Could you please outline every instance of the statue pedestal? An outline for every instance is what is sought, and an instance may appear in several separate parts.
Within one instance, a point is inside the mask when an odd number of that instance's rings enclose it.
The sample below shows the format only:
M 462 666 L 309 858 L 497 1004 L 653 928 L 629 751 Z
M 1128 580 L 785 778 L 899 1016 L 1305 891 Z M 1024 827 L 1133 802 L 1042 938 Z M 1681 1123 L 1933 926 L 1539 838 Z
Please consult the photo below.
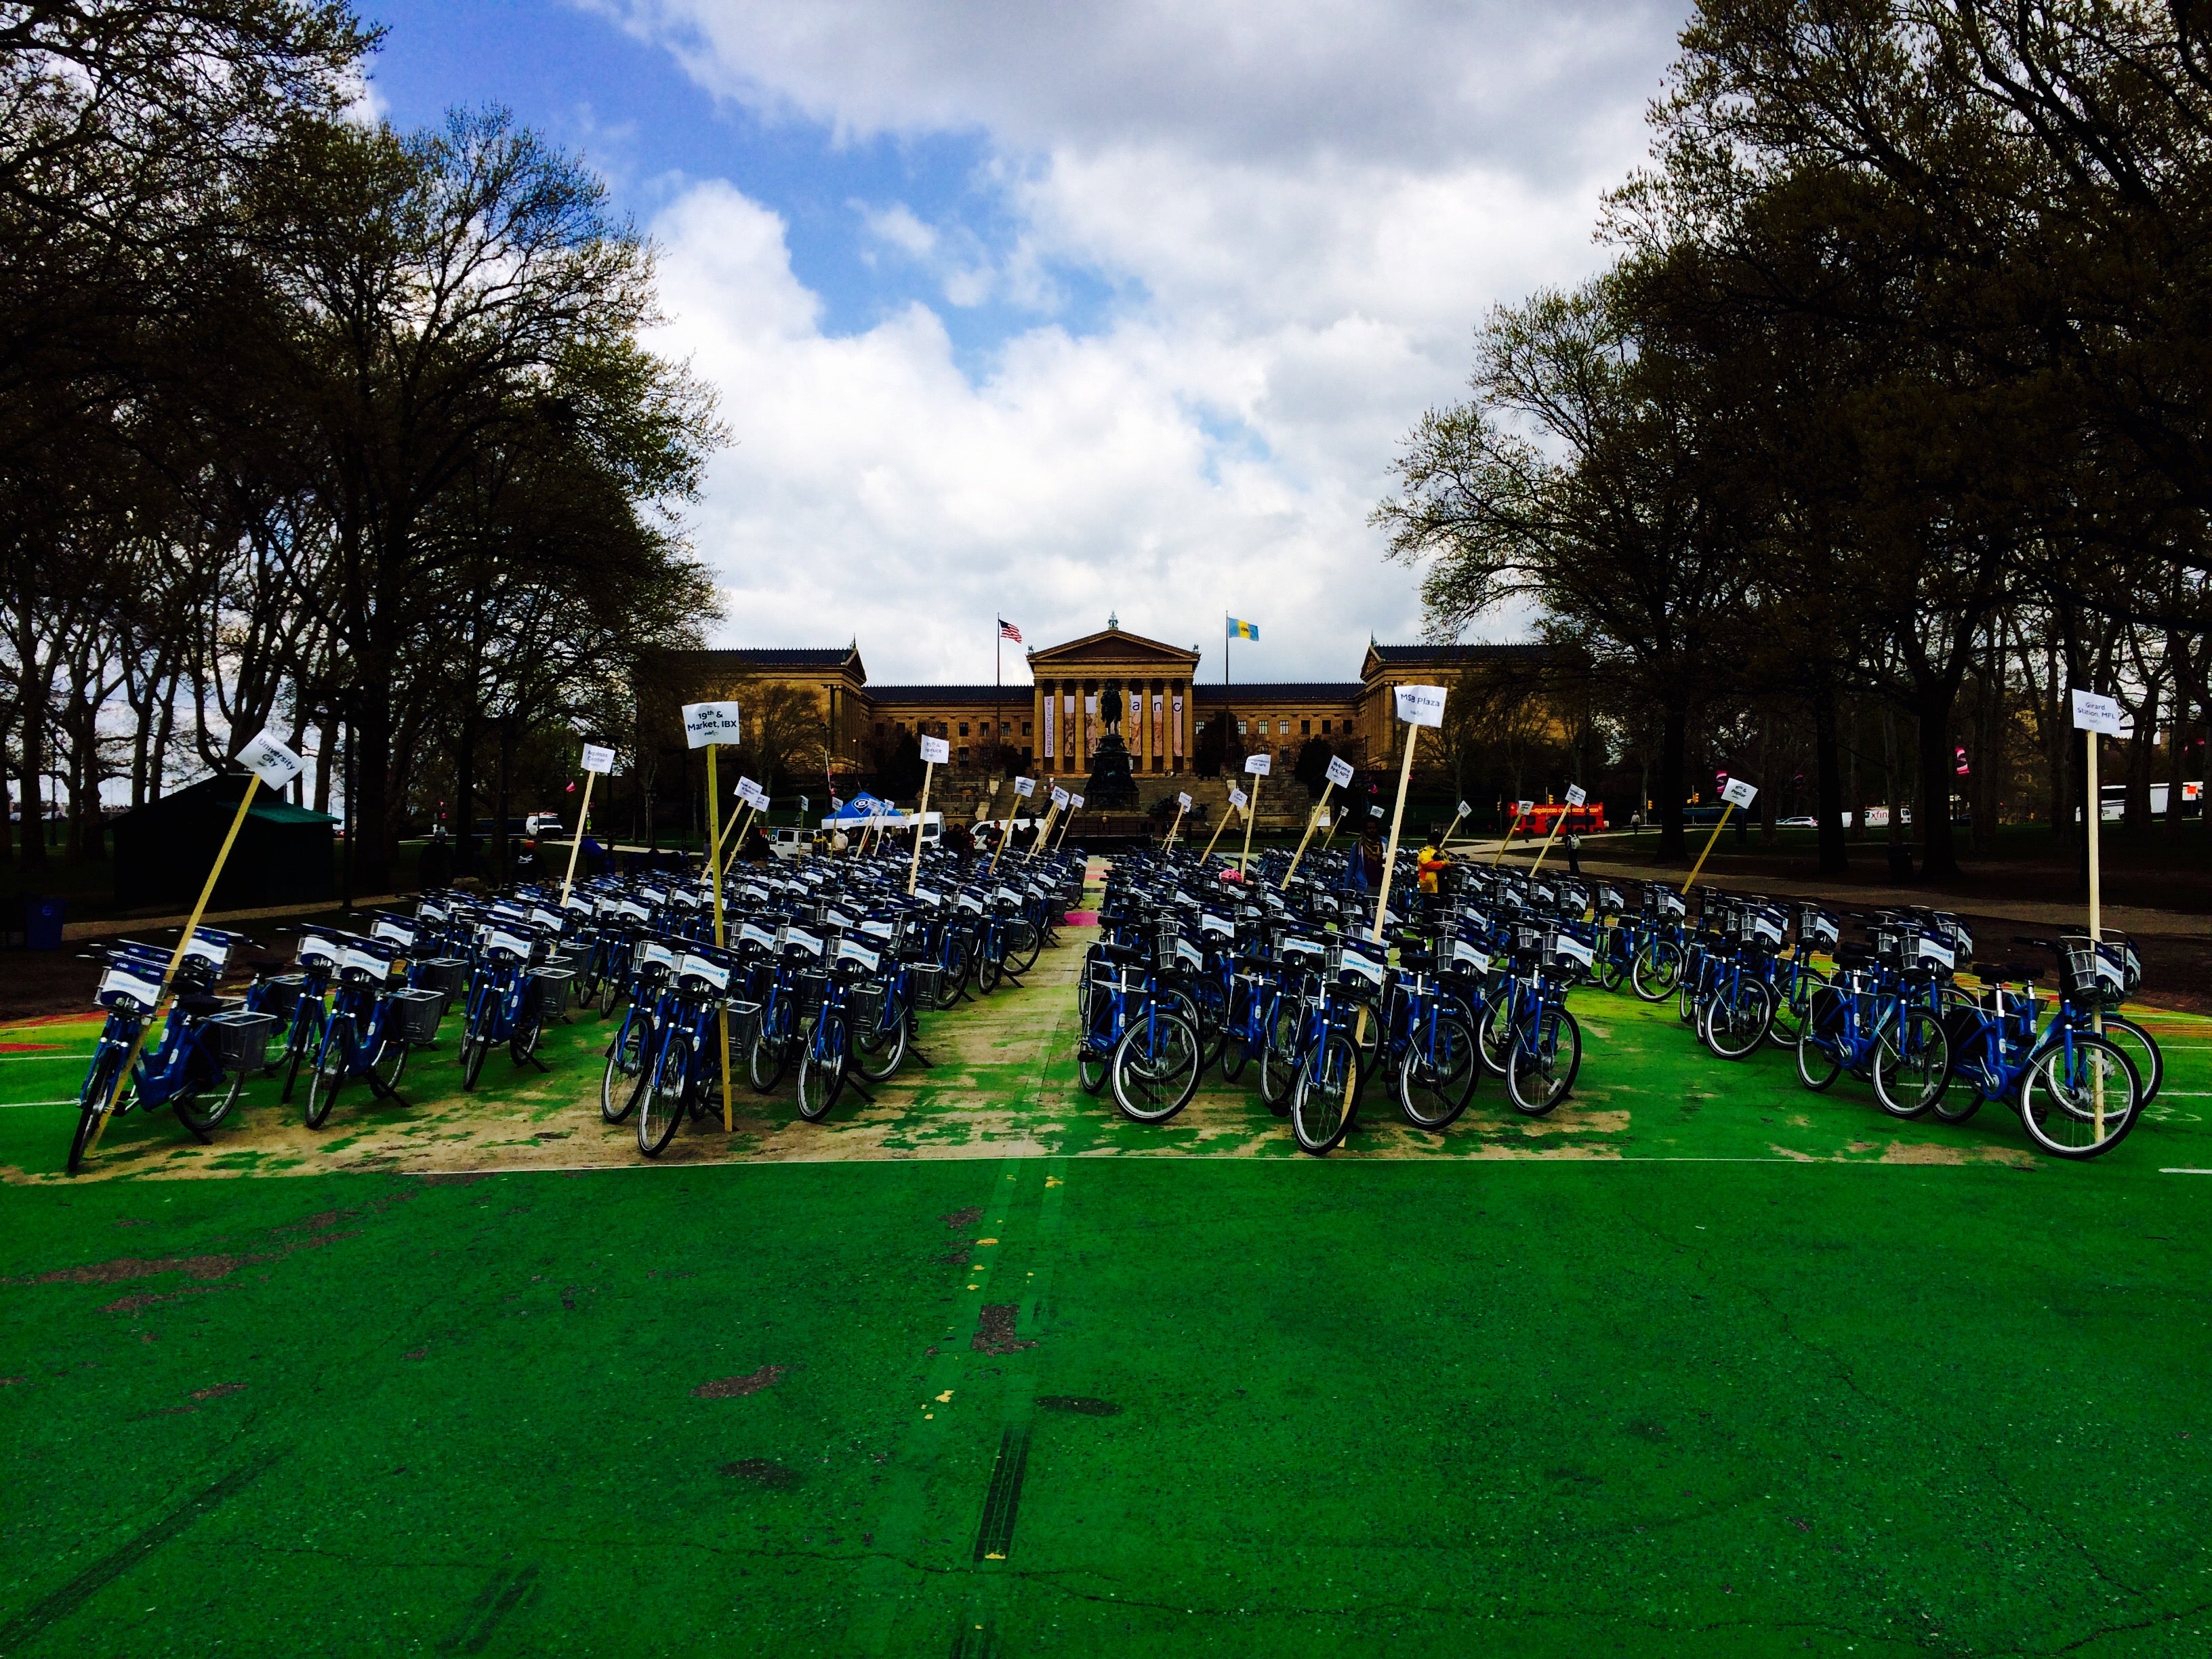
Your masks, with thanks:
M 1109 731 L 1101 738 L 1084 792 L 1086 810 L 1133 810 L 1139 799 L 1129 755 L 1119 733 Z

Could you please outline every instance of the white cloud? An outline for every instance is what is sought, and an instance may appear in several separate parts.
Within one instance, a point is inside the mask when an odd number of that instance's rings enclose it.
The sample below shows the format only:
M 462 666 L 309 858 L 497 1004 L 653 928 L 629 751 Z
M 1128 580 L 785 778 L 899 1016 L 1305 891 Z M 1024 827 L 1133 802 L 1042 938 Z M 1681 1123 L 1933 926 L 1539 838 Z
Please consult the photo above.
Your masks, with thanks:
M 793 274 L 781 220 L 726 181 L 695 185 L 660 216 L 666 339 L 720 387 L 738 447 L 716 462 L 697 538 L 729 585 L 732 643 L 836 642 L 855 632 L 878 680 L 988 678 L 994 611 L 1042 643 L 1099 627 L 1111 608 L 1128 628 L 1205 648 L 1208 677 L 1219 672 L 1223 611 L 1260 620 L 1261 645 L 1237 647 L 1237 678 L 1348 678 L 1370 629 L 1406 638 L 1419 628 L 1412 574 L 1379 562 L 1380 540 L 1364 524 L 1401 437 L 1425 406 L 1462 393 L 1473 326 L 1492 303 L 1594 270 L 1596 198 L 1642 155 L 1641 108 L 1668 60 L 1672 12 L 1644 7 L 1022 6 L 908 9 L 835 0 L 800 8 L 637 0 L 621 15 L 679 52 L 702 82 L 756 106 L 827 121 L 849 133 L 981 131 L 994 161 L 987 180 L 1017 231 L 996 262 L 963 225 L 928 222 L 905 202 L 855 204 L 871 259 L 911 262 L 957 309 L 997 301 L 1037 314 L 973 366 L 927 307 L 908 305 L 859 335 L 826 335 L 822 303 Z M 1098 330 L 1078 337 L 1055 320 L 1054 269 L 1090 270 L 1123 296 Z

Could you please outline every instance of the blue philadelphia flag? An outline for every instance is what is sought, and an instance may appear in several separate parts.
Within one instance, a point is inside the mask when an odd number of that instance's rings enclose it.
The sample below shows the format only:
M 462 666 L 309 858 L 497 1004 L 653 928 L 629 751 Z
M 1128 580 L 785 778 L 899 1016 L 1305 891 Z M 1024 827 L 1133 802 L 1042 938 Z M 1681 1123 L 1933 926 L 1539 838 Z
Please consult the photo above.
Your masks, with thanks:
M 1228 617 L 1226 620 L 1226 637 L 1232 639 L 1241 637 L 1256 641 L 1259 637 L 1257 624 Z

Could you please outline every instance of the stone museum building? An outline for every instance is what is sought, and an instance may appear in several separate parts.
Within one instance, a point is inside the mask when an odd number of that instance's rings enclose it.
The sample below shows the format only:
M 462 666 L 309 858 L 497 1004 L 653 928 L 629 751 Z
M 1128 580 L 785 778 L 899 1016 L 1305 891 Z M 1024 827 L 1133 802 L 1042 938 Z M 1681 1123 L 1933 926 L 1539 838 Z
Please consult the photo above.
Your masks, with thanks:
M 1238 684 L 1199 681 L 1201 653 L 1123 630 L 1111 617 L 1103 630 L 1026 652 L 1030 684 L 886 685 L 870 683 L 857 641 L 844 647 L 744 647 L 678 653 L 678 662 L 693 697 L 748 701 L 748 692 L 780 684 L 812 694 L 841 769 L 866 770 L 877 741 L 905 732 L 941 737 L 951 746 L 953 770 L 980 767 L 987 744 L 1011 747 L 1031 772 L 1058 776 L 1087 772 L 1102 732 L 1098 698 L 1111 685 L 1127 699 L 1121 732 L 1138 777 L 1189 775 L 1200 736 L 1212 719 L 1235 718 L 1245 754 L 1269 752 L 1279 772 L 1288 770 L 1305 741 L 1319 736 L 1356 765 L 1391 762 L 1398 752 L 1392 687 L 1405 683 L 1447 684 L 1475 661 L 1545 652 L 1540 645 L 1368 645 L 1356 680 Z

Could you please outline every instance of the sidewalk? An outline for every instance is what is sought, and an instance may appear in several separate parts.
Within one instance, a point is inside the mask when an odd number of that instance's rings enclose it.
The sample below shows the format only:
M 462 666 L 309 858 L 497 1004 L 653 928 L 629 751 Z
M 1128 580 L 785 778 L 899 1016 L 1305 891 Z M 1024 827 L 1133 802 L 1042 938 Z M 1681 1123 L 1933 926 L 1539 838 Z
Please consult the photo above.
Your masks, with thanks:
M 1763 877 L 1755 884 L 1701 876 L 1698 884 L 1732 891 L 1757 891 L 1769 896 L 1816 899 L 1843 910 L 1923 906 L 2045 928 L 2086 928 L 2087 902 L 2079 897 L 2049 902 L 1953 894 L 1923 886 L 1838 886 L 1816 881 Z M 2144 936 L 2212 941 L 2212 916 L 2107 902 L 2100 916 L 2105 928 Z M 1650 862 L 1592 854 L 1596 837 L 1587 837 L 1580 860 L 1583 875 L 1658 881 L 1680 888 L 1688 872 Z M 1499 843 L 1495 840 L 1454 843 L 1453 851 L 1476 862 L 1488 864 L 1496 855 Z M 1535 848 L 1517 841 L 1507 860 L 1525 866 L 1534 862 Z M 1565 853 L 1555 842 L 1546 860 L 1546 867 L 1566 873 Z
M 189 919 L 189 911 L 172 915 L 121 919 L 108 918 L 65 923 L 62 931 L 64 942 L 125 936 L 141 932 L 182 928 Z M 343 913 L 345 908 L 341 900 L 332 899 L 302 904 L 210 913 L 202 917 L 202 924 L 231 931 L 238 924 L 258 921 L 315 916 Z M 356 911 L 403 903 L 402 895 L 357 897 L 352 908 Z

